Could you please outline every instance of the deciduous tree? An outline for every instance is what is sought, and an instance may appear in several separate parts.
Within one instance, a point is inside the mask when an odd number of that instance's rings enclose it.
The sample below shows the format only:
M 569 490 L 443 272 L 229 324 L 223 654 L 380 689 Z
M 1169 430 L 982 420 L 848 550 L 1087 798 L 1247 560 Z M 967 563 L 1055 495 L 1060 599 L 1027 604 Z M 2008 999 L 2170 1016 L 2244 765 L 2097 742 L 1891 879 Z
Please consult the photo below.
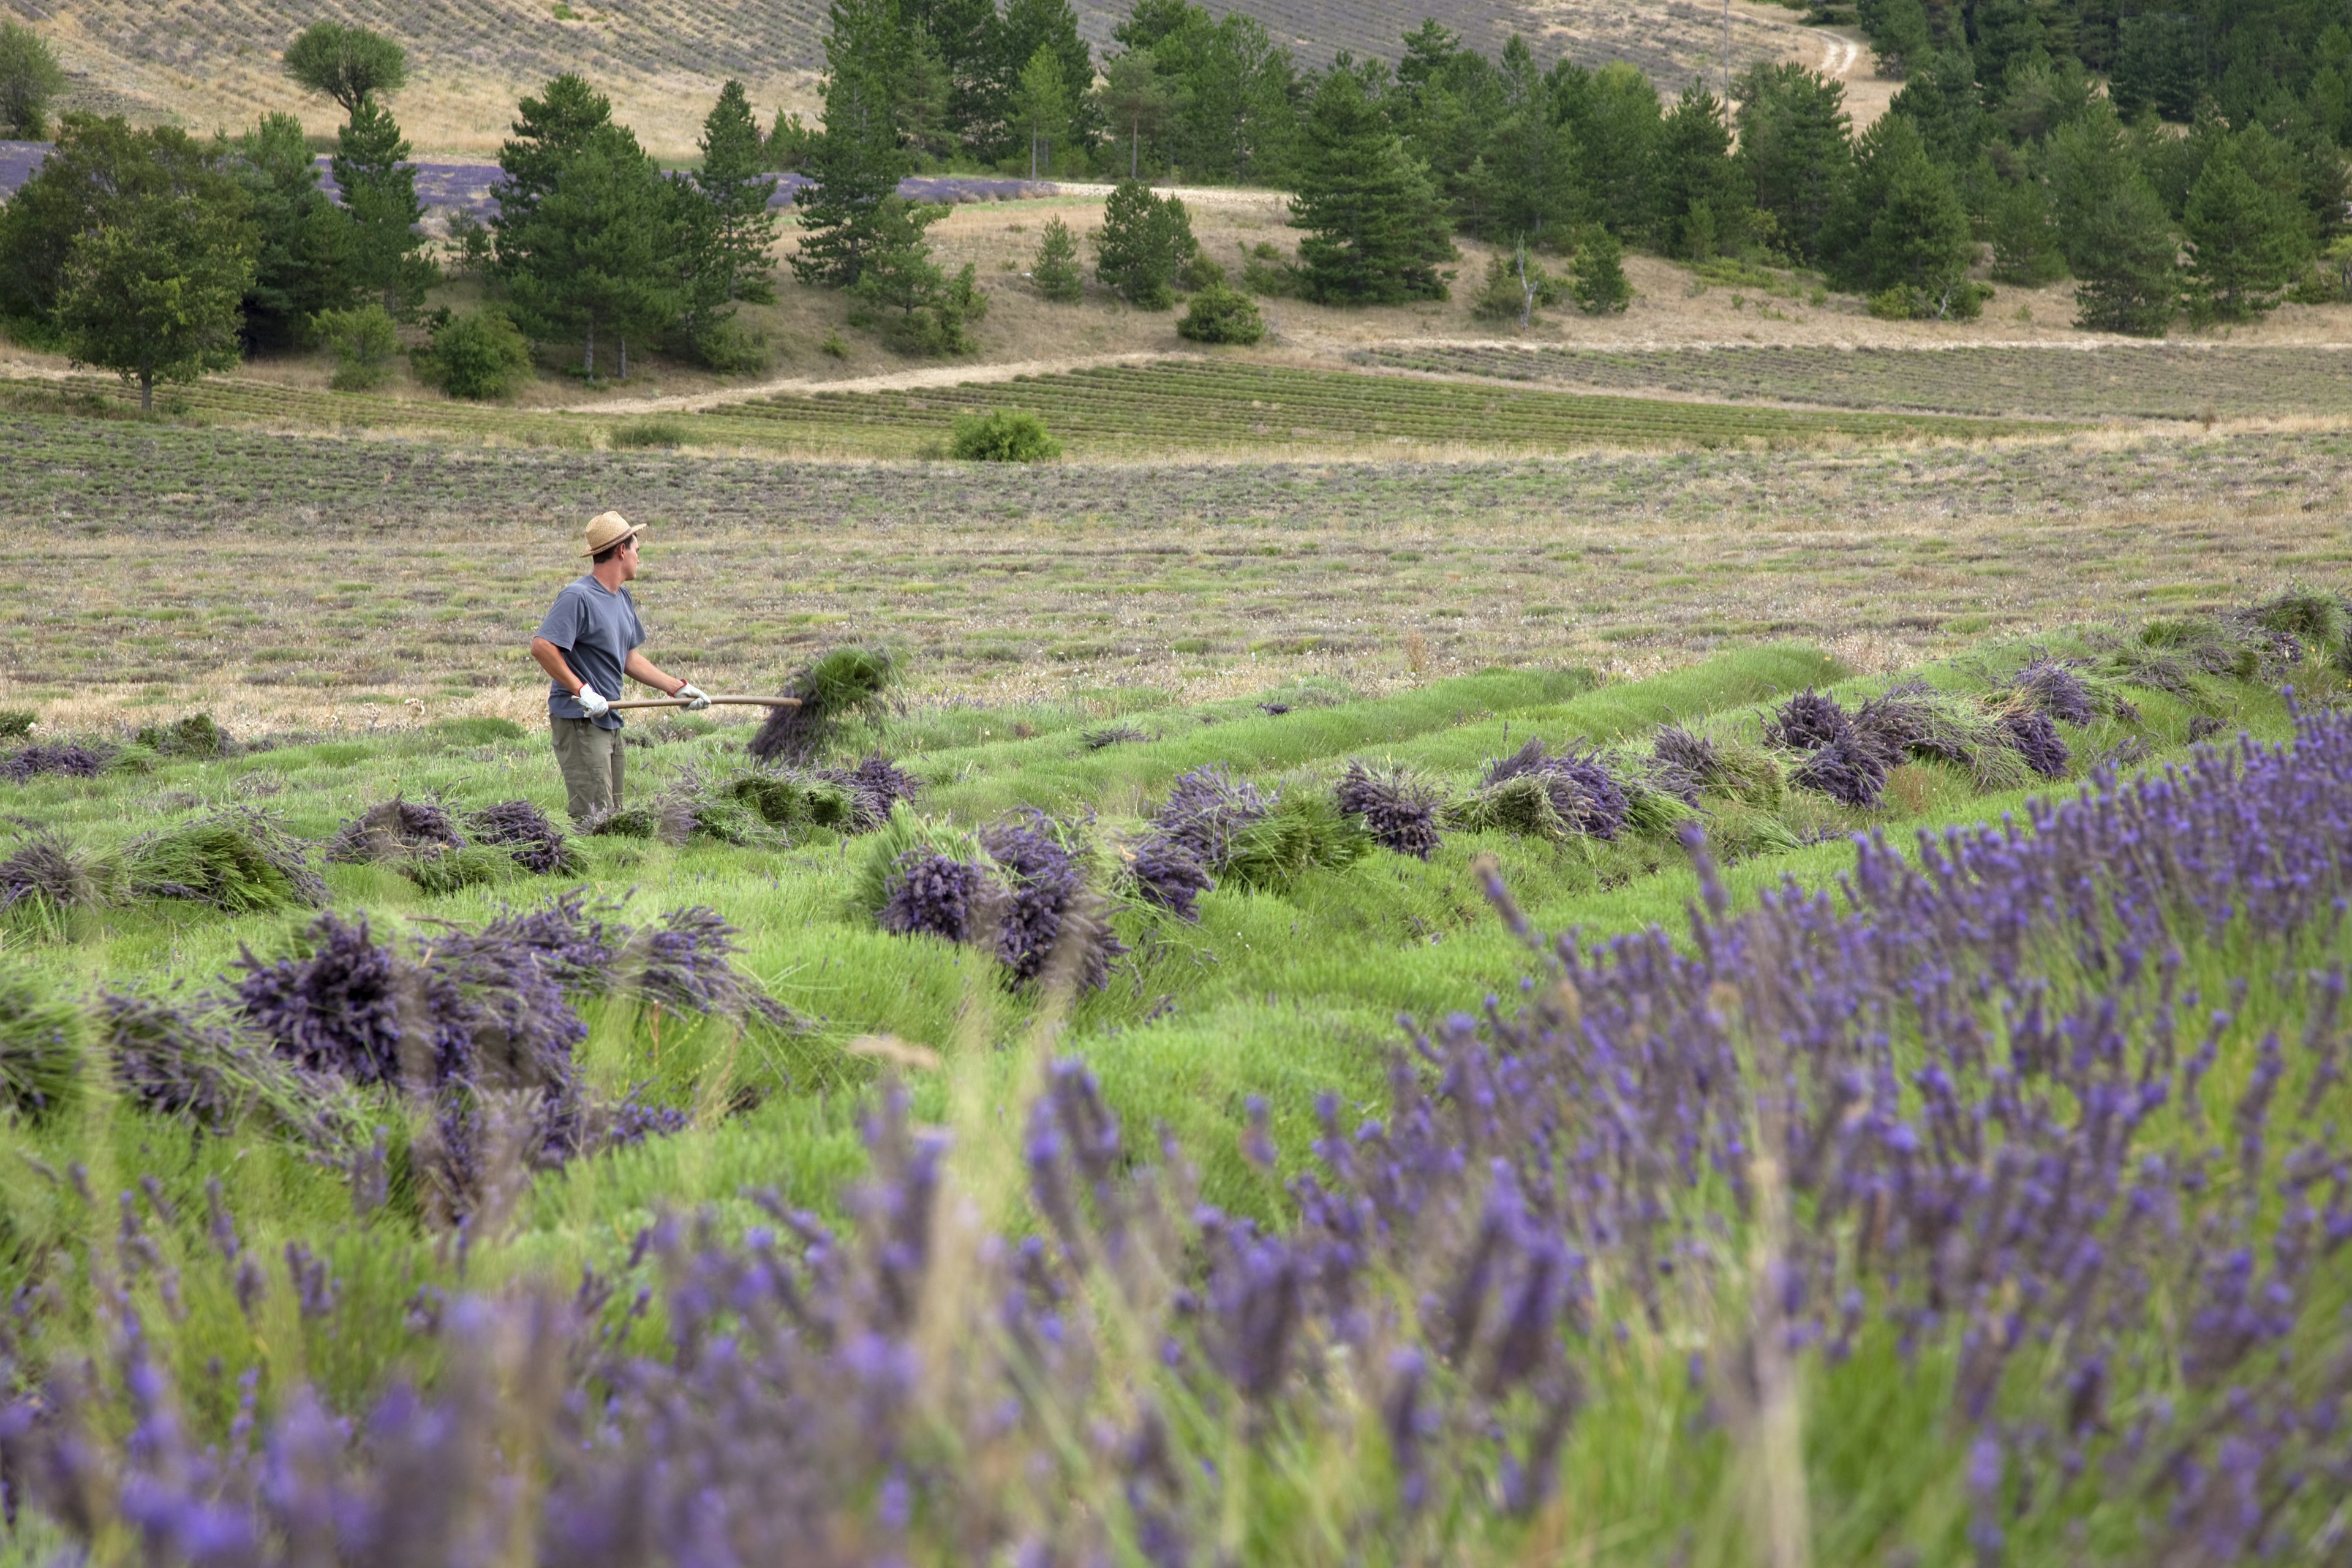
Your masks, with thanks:
M 48 106 L 65 86 L 66 77 L 49 44 L 28 27 L 13 20 L 0 20 L 0 132 L 13 138 L 37 140 L 47 136 Z
M 286 73 L 305 89 L 333 99 L 351 117 L 372 98 L 398 91 L 405 81 L 404 52 L 398 43 L 365 28 L 327 19 L 307 27 L 288 45 L 283 61 Z

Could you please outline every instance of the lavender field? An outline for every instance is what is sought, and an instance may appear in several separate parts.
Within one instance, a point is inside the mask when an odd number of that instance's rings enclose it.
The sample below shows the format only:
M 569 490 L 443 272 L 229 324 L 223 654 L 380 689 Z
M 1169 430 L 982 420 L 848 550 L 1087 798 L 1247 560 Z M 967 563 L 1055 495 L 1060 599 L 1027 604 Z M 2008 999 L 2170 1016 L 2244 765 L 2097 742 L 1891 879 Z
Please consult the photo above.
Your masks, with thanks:
M 0 761 L 20 835 L 0 865 L 11 957 L 0 994 L 11 1380 L 0 1429 L 13 1559 L 205 1563 L 1507 1561 L 1568 1554 L 1620 1563 L 2325 1561 L 2347 1470 L 2343 1020 L 2352 754 L 2344 600 L 2302 589 L 2208 612 L 2123 620 L 1869 679 L 1801 644 L 1730 652 L 1647 680 L 1532 668 L 1432 679 L 1375 697 L 1319 676 L 1230 699 L 916 700 L 845 709 L 746 759 L 746 729 L 688 717 L 639 722 L 628 808 L 583 831 L 562 824 L 537 736 L 493 717 L 342 739 L 157 719 L 135 734 L 47 723 Z
M 420 161 L 415 163 L 416 195 L 443 222 L 458 213 L 486 223 L 498 210 L 491 190 L 500 173 L 496 162 Z M 979 176 L 911 176 L 900 182 L 900 192 L 911 199 L 949 204 L 1050 195 L 1054 188 L 1050 183 Z M 51 149 L 44 142 L 0 141 L 0 201 L 4 201 L 38 170 Z M 809 181 L 800 174 L 780 174 L 771 205 L 790 206 Z M 326 156 L 316 159 L 322 188 L 331 195 L 341 197 Z

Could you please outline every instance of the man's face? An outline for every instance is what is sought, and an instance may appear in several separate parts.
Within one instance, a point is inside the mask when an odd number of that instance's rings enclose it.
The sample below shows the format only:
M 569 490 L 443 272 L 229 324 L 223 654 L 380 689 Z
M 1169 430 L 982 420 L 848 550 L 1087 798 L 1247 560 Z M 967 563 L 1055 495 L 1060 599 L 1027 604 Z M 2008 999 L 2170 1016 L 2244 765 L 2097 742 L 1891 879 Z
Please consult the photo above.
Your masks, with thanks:
M 623 543 L 614 558 L 620 567 L 620 580 L 625 584 L 634 580 L 637 574 L 639 559 L 637 540 L 633 537 Z

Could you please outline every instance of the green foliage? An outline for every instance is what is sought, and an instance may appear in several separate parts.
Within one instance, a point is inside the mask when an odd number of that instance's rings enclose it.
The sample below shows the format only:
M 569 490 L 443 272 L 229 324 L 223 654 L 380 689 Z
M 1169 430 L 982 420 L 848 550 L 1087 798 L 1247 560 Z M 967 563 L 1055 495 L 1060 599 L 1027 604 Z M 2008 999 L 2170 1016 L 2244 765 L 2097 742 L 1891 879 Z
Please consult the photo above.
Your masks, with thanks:
M 1176 89 L 1161 72 L 1158 60 L 1150 46 L 1131 47 L 1104 62 L 1104 82 L 1097 100 L 1113 130 L 1127 136 L 1130 180 L 1140 178 L 1142 137 L 1147 125 L 1156 132 L 1176 103 Z
M 487 846 L 471 845 L 406 856 L 396 862 L 400 874 L 427 896 L 440 896 L 509 880 L 515 871 L 515 862 L 506 851 Z
M 2029 177 L 2017 183 L 1998 184 L 1990 201 L 1990 225 L 1992 258 L 1991 275 L 1996 281 L 2032 288 L 2044 285 L 2066 275 L 2067 268 L 2049 188 L 2044 182 Z
M 1337 68 L 1324 76 L 1305 125 L 1305 151 L 1291 208 L 1292 225 L 1307 232 L 1299 246 L 1301 290 L 1307 298 L 1328 303 L 1393 303 L 1411 299 L 1444 300 L 1448 285 L 1436 268 L 1455 255 L 1434 187 L 1403 146 L 1355 70 Z
M 324 901 L 323 889 L 308 868 L 302 849 L 270 822 L 252 814 L 229 811 L 137 840 L 126 852 L 126 875 L 134 896 L 194 900 L 234 915 L 316 906 Z
M 197 712 L 169 724 L 144 726 L 136 732 L 135 742 L 162 756 L 194 758 L 216 758 L 229 753 L 230 739 L 207 712 Z
M 1297 266 L 1284 258 L 1270 242 L 1260 241 L 1256 246 L 1241 245 L 1243 259 L 1241 284 L 1245 291 L 1262 298 L 1291 298 L 1300 294 L 1300 280 Z
M 828 70 L 823 130 L 804 158 L 810 183 L 796 200 L 803 236 L 791 264 L 803 283 L 850 288 L 864 275 L 870 254 L 890 243 L 883 229 L 892 222 L 898 182 L 916 166 L 904 142 L 908 53 L 921 35 L 900 26 L 896 0 L 834 0 L 824 43 Z
M 339 135 L 338 150 L 330 162 L 352 229 L 350 272 L 356 286 L 379 295 L 387 312 L 403 321 L 412 317 L 438 272 L 425 251 L 427 242 L 421 226 L 426 212 L 415 189 L 415 169 L 408 161 L 410 148 L 389 112 L 372 99 L 362 99 Z
M 741 83 L 730 79 L 705 121 L 699 145 L 704 156 L 692 182 L 672 182 L 670 191 L 680 215 L 683 290 L 680 328 L 695 355 L 716 370 L 753 370 L 766 361 L 764 343 L 756 347 L 732 319 L 738 302 L 769 302 L 774 300 L 772 255 L 780 219 L 769 205 L 778 182 L 766 171 L 770 159 Z
M 1024 410 L 991 410 L 981 416 L 958 417 L 950 447 L 950 455 L 961 460 L 1000 462 L 1036 462 L 1060 456 L 1062 448 L 1038 416 Z
M 652 809 L 643 805 L 624 805 L 594 816 L 582 825 L 582 831 L 589 836 L 646 839 L 656 837 L 658 826 L 657 816 Z
M 908 354 L 946 355 L 971 353 L 980 346 L 969 331 L 970 324 L 986 316 L 988 298 L 977 286 L 976 267 L 968 263 L 950 279 L 932 259 L 923 231 L 946 212 L 946 208 L 908 202 L 895 194 L 880 203 L 872 216 L 871 242 L 857 279 L 848 289 L 854 302 L 849 320 L 855 326 L 878 328 L 892 346 Z
M 54 993 L 45 980 L 14 963 L 0 968 L 0 1105 L 15 1116 L 38 1124 L 74 1104 L 86 1054 L 87 1024 L 79 1006 Z
M 852 826 L 855 805 L 847 791 L 835 782 L 786 767 L 750 771 L 713 785 L 714 791 L 748 806 L 769 826 L 788 829 L 812 826 L 843 830 Z
M 669 185 L 627 130 L 606 122 L 591 129 L 560 165 L 552 184 L 532 207 L 527 219 L 500 234 L 500 255 L 517 324 L 528 336 L 545 342 L 576 335 L 583 345 L 583 372 L 595 375 L 598 330 L 619 342 L 618 372 L 625 379 L 628 339 L 648 340 L 667 329 L 682 308 L 676 259 L 680 225 Z
M 1904 315 L 1963 320 L 1977 314 L 1981 300 L 1966 277 L 1977 252 L 1969 216 L 1948 170 L 1928 155 L 1916 126 L 1906 116 L 1888 114 L 1864 133 L 1824 233 L 1835 278 L 1846 286 L 1888 301 Z
M 1561 817 L 1541 776 L 1523 773 L 1481 789 L 1444 808 L 1440 818 L 1445 826 L 1466 832 L 1499 831 L 1514 837 L 1564 843 L 1573 835 L 1570 825 Z
M 1041 44 L 1022 66 L 1012 89 L 1012 106 L 1014 121 L 1021 127 L 1027 143 L 1030 179 L 1052 171 L 1052 146 L 1067 130 L 1074 105 L 1061 61 L 1051 46 Z
M 2294 586 L 2254 605 L 2248 616 L 2254 624 L 2272 631 L 2288 634 L 2314 646 L 2329 658 L 2343 663 L 2347 647 L 2352 647 L 2352 607 L 2341 595 L 2316 589 Z
M 337 363 L 331 384 L 337 390 L 362 390 L 379 386 L 391 377 L 393 362 L 400 348 L 395 321 L 381 304 L 372 301 L 357 308 L 320 312 L 312 318 L 312 332 L 329 348 Z
M 496 267 L 502 276 L 520 264 L 526 248 L 523 237 L 541 203 L 553 191 L 565 167 L 611 120 L 611 102 L 577 76 L 567 72 L 551 79 L 540 97 L 521 99 L 512 137 L 502 143 L 499 160 L 503 177 L 492 186 L 499 206 L 490 225 L 496 237 Z
M 284 347 L 308 340 L 316 315 L 352 305 L 359 287 L 354 272 L 355 230 L 346 213 L 326 195 L 300 121 L 289 115 L 275 114 L 264 117 L 251 132 L 224 144 L 226 172 L 245 189 L 260 238 L 255 277 L 243 301 L 246 340 L 263 347 Z
M 66 76 L 47 41 L 19 22 L 0 19 L 0 132 L 12 139 L 38 140 L 47 135 L 47 108 L 66 84 Z
M 1062 303 L 1077 303 L 1084 296 L 1084 279 L 1077 258 L 1076 236 L 1059 216 L 1054 216 L 1044 225 L 1031 274 L 1032 282 L 1045 299 Z
M 1633 292 L 1622 267 L 1622 248 L 1615 236 L 1605 227 L 1595 224 L 1580 232 L 1570 269 L 1570 291 L 1580 309 L 1589 314 L 1623 312 L 1630 304 Z
M 142 412 L 152 410 L 154 384 L 194 381 L 207 371 L 232 369 L 238 362 L 243 297 L 253 281 L 259 242 L 242 187 L 205 159 L 179 155 L 168 141 L 179 133 L 158 131 L 148 142 L 171 165 L 135 192 L 105 202 L 102 224 L 75 237 L 64 259 L 55 316 L 73 360 L 113 372 L 141 388 Z
M 1139 181 L 1119 182 L 1106 203 L 1103 226 L 1094 235 L 1097 280 L 1139 309 L 1168 310 L 1174 302 L 1174 286 L 1181 268 L 1198 250 L 1186 207 L 1177 196 L 1160 197 Z
M 453 744 L 480 746 L 522 740 L 527 731 L 513 721 L 488 715 L 475 715 L 436 721 L 430 728 Z
M 1759 64 L 1742 74 L 1731 95 L 1740 101 L 1738 163 L 1752 184 L 1755 205 L 1773 218 L 1779 235 L 1792 255 L 1808 262 L 1821 259 L 1824 232 L 1853 158 L 1841 85 L 1800 64 Z
M 851 910 L 869 921 L 877 919 L 889 897 L 893 873 L 899 858 L 912 849 L 927 849 L 960 861 L 988 867 L 992 859 L 975 836 L 917 814 L 904 800 L 893 804 L 888 819 L 866 839 L 853 870 L 847 902 Z
M 1194 295 L 1186 313 L 1177 322 L 1178 334 L 1189 340 L 1209 343 L 1248 344 L 1262 341 L 1265 330 L 1263 318 L 1255 303 L 1245 294 L 1219 281 L 1209 285 Z
M 2118 43 L 2109 94 L 2118 112 L 2133 118 L 2150 109 L 2167 120 L 2187 121 L 2195 108 L 2204 72 L 2206 44 L 2200 37 L 2200 18 L 2184 7 L 2122 16 L 2118 25 Z
M 1560 285 L 1521 243 L 1509 257 L 1498 252 L 1490 258 L 1481 289 L 1471 302 L 1473 318 L 1487 321 L 1515 321 L 1524 329 L 1533 324 L 1539 310 L 1556 306 L 1561 295 Z
M 1722 101 L 1695 80 L 1663 119 L 1653 174 L 1650 198 L 1654 236 L 1668 253 L 1697 260 L 1706 259 L 1721 248 L 1739 250 L 1748 226 L 1743 219 L 1752 202 L 1731 156 L 1732 132 Z
M 2179 310 L 2180 291 L 2177 241 L 2160 199 L 2146 179 L 2134 173 L 2089 212 L 2089 220 L 2069 243 L 2080 246 L 2086 259 L 2074 264 L 2081 283 L 2076 291 L 2078 326 L 2140 336 L 2162 337 Z
M 2230 137 L 2208 157 L 2188 195 L 2182 221 L 2190 258 L 2188 274 L 2195 312 L 2206 320 L 2244 321 L 2271 310 L 2308 264 L 2313 249 L 2305 214 L 2296 195 L 2294 173 L 2282 144 L 2257 122 Z
M 306 89 L 332 99 L 355 119 L 361 107 L 375 96 L 398 91 L 404 84 L 404 53 L 398 43 L 362 27 L 326 19 L 303 29 L 288 46 L 283 56 L 286 74 Z
M 624 423 L 611 427 L 607 437 L 608 444 L 614 449 L 657 448 L 674 449 L 687 443 L 689 438 L 689 431 L 685 425 L 674 419 L 650 418 Z
M 28 735 L 37 721 L 37 714 L 31 709 L 0 709 L 0 739 L 18 739 Z
M 490 306 L 477 310 L 448 316 L 433 326 L 428 348 L 412 353 L 412 361 L 419 378 L 454 396 L 478 400 L 503 397 L 523 376 L 531 363 L 529 344 L 502 311 Z
M 780 107 L 763 143 L 763 167 L 774 171 L 799 172 L 806 167 L 820 132 L 805 124 L 797 113 L 789 113 Z
M 1285 794 L 1266 815 L 1243 829 L 1235 837 L 1218 871 L 1219 883 L 1281 896 L 1292 890 L 1307 872 L 1318 868 L 1340 871 L 1363 858 L 1374 847 L 1369 834 L 1359 820 L 1342 815 L 1328 793 L 1299 791 Z
M 1108 84 L 1094 104 L 1115 135 L 1125 139 L 1129 178 L 1139 177 L 1145 167 L 1180 172 L 1187 180 L 1282 184 L 1294 157 L 1301 74 L 1289 51 L 1273 41 L 1265 23 L 1238 10 L 1218 16 L 1198 5 L 1142 4 L 1114 28 L 1114 37 L 1125 49 L 1104 66 Z

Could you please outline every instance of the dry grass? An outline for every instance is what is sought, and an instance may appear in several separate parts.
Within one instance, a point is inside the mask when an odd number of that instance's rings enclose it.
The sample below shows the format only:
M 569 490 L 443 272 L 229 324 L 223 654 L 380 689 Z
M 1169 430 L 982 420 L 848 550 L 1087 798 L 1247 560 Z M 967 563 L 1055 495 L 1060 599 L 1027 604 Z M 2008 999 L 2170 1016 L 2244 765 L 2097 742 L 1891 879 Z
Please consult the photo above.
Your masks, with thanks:
M 523 644 L 551 593 L 578 570 L 570 543 L 583 518 L 609 504 L 650 525 L 641 602 L 656 659 L 714 689 L 772 690 L 808 651 L 836 640 L 881 638 L 908 650 L 925 692 L 996 698 L 1146 683 L 1207 697 L 1318 672 L 1370 688 L 1501 663 L 1582 663 L 1647 672 L 1722 647 L 1794 636 L 1834 646 L 1864 668 L 1895 668 L 1984 637 L 2249 597 L 2294 577 L 2340 584 L 2352 556 L 2336 522 L 2352 483 L 2352 439 L 2338 432 L 2179 439 L 2110 435 L 2032 444 L 1781 453 L 1598 454 L 1577 458 L 1457 463 L 1075 464 L 1014 472 L 961 465 L 771 463 L 695 456 L 501 451 L 38 417 L 7 420 L 0 504 L 42 540 L 0 592 L 0 701 L 82 721 L 107 712 L 208 703 L 235 728 L 362 726 L 482 711 L 528 718 L 539 705 Z

